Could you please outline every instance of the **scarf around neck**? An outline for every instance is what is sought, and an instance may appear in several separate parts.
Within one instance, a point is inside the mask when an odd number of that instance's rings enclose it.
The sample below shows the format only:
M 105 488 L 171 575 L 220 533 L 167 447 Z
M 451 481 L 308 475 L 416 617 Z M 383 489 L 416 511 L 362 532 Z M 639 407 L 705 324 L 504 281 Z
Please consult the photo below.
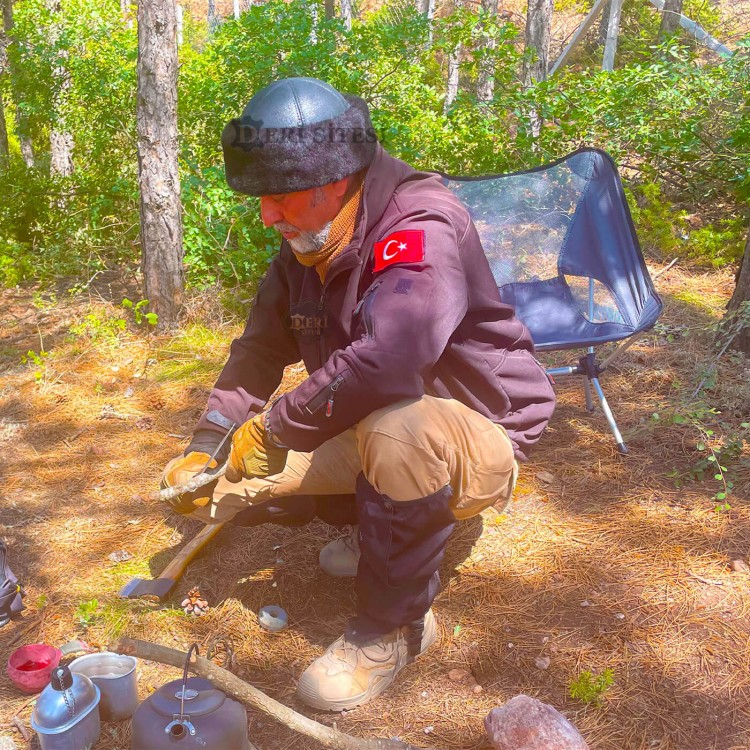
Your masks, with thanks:
M 318 251 L 304 254 L 293 251 L 295 256 L 300 263 L 307 267 L 315 267 L 322 284 L 327 272 L 335 258 L 341 253 L 351 240 L 355 230 L 358 211 L 361 203 L 364 181 L 362 180 L 356 189 L 344 203 L 342 207 L 331 223 L 329 234 L 323 246 Z

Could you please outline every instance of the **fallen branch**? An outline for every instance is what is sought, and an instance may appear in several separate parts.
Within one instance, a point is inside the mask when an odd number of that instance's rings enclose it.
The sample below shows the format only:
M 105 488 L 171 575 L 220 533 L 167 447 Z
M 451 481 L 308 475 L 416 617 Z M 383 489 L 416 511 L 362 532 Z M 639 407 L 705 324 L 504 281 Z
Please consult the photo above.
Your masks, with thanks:
M 29 742 L 31 738 L 30 734 L 23 723 L 19 718 L 17 714 L 12 720 L 13 724 L 21 734 L 25 742 Z
M 679 258 L 675 257 L 668 265 L 663 268 L 652 277 L 652 281 L 656 280 L 665 273 L 673 267 L 673 266 L 679 262 Z
M 262 712 L 295 731 L 313 738 L 325 747 L 337 750 L 419 750 L 418 748 L 396 739 L 368 739 L 351 736 L 326 726 L 304 716 L 273 699 L 258 689 L 240 679 L 227 670 L 200 656 L 193 656 L 190 661 L 189 671 L 208 680 L 216 687 L 246 705 Z M 121 638 L 109 646 L 110 651 L 180 668 L 184 667 L 187 654 L 167 647 L 140 640 Z

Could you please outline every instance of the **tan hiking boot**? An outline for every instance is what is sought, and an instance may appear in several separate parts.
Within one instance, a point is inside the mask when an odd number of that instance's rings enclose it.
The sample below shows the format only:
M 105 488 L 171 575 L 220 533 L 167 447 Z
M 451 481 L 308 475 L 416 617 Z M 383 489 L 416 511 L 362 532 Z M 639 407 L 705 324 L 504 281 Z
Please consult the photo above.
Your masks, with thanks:
M 313 662 L 300 677 L 297 688 L 297 694 L 308 706 L 324 710 L 339 711 L 361 705 L 376 697 L 389 687 L 400 670 L 409 662 L 407 640 L 410 627 L 405 626 L 360 647 L 348 641 L 344 635 L 332 644 L 323 655 Z M 425 617 L 420 656 L 436 640 L 437 630 L 433 613 L 430 609 Z
M 319 553 L 319 565 L 323 571 L 334 577 L 353 577 L 357 575 L 360 552 L 358 536 L 358 527 L 354 526 L 349 534 L 333 541 L 324 546 Z

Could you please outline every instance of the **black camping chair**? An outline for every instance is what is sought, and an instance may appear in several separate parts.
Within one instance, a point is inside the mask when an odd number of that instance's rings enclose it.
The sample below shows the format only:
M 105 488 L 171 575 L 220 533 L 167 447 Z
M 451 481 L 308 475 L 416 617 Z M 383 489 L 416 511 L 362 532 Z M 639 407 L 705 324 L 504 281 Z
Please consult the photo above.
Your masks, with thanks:
M 628 451 L 597 377 L 643 332 L 655 325 L 663 305 L 648 274 L 617 169 L 610 155 L 598 149 L 582 148 L 555 162 L 523 172 L 483 177 L 458 177 L 443 175 L 445 183 L 470 210 L 503 301 L 513 305 L 519 318 L 528 326 L 538 352 L 585 348 L 586 352 L 573 366 L 548 368 L 549 375 L 583 375 L 587 410 L 593 411 L 592 386 L 595 390 L 619 450 L 623 455 Z M 601 364 L 596 361 L 596 347 L 612 342 L 621 343 Z
M 5 543 L 0 540 L 0 628 L 9 622 L 11 618 L 18 614 L 25 608 L 22 602 L 22 598 L 25 593 L 11 570 L 7 560 L 7 547 Z

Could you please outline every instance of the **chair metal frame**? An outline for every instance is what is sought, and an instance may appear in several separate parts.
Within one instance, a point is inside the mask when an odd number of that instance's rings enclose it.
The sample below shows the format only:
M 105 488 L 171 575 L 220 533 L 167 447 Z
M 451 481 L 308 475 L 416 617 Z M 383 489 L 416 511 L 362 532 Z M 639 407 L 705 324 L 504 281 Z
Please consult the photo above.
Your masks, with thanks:
M 592 395 L 592 386 L 595 391 L 610 429 L 614 436 L 618 452 L 623 455 L 627 455 L 629 451 L 620 431 L 613 413 L 599 381 L 599 375 L 639 338 L 643 330 L 622 341 L 612 353 L 599 365 L 596 361 L 596 352 L 593 346 L 587 347 L 585 356 L 581 357 L 576 365 L 546 368 L 547 374 L 553 377 L 558 376 L 582 375 L 583 381 L 586 409 L 590 413 L 594 413 L 594 405 Z M 589 316 L 594 317 L 594 278 L 589 278 L 588 286 L 589 296 Z

